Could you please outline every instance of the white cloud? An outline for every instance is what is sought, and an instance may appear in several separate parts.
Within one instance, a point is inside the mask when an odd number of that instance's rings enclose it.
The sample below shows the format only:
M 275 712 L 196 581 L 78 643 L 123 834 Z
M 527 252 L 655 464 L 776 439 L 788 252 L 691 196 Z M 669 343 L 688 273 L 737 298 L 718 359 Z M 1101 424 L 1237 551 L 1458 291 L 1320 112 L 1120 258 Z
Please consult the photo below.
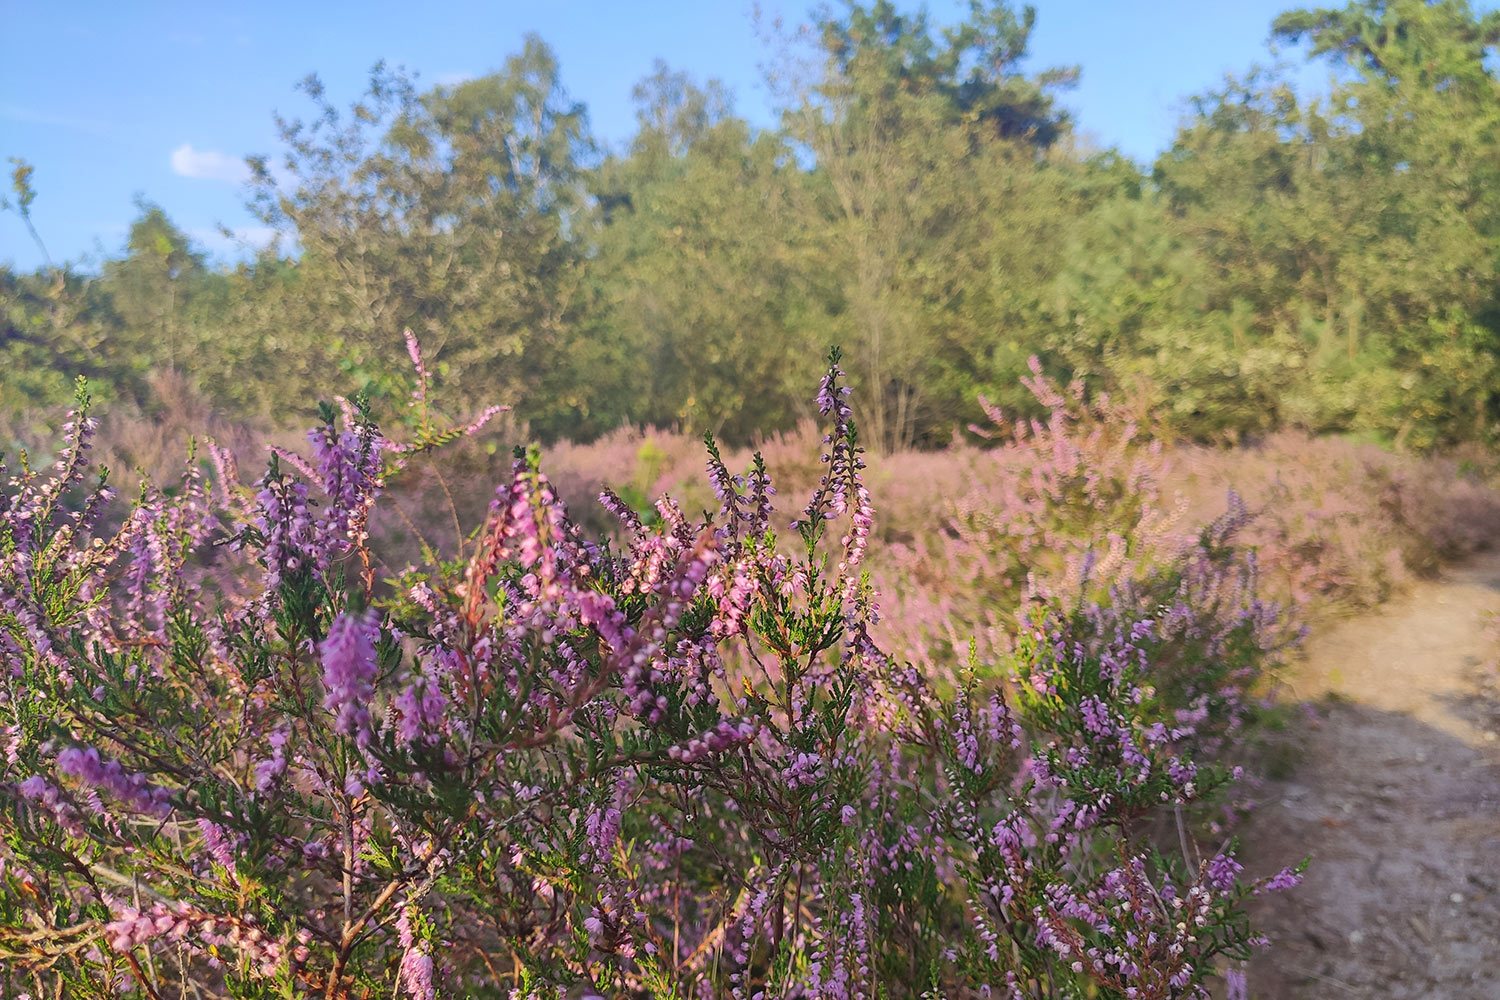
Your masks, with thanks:
M 455 87 L 476 78 L 475 74 L 468 72 L 449 72 L 441 75 L 436 78 L 436 82 L 439 86 L 446 87 Z
M 200 151 L 194 149 L 190 143 L 185 143 L 171 153 L 171 165 L 174 172 L 184 177 L 225 181 L 235 183 L 243 182 L 249 178 L 249 171 L 242 159 L 221 152 L 208 150 Z

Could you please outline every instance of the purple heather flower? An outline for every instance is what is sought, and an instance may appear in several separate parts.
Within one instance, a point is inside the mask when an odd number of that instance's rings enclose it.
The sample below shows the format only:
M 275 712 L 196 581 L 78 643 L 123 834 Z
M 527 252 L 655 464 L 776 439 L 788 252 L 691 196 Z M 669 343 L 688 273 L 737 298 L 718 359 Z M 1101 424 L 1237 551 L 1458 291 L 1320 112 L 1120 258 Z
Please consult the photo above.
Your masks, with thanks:
M 1233 888 L 1238 874 L 1243 871 L 1243 867 L 1230 855 L 1218 854 L 1207 863 L 1207 878 L 1214 888 L 1222 892 L 1226 892 Z
M 1294 887 L 1302 882 L 1302 876 L 1297 873 L 1290 867 L 1283 869 L 1265 883 L 1262 890 L 1266 892 L 1280 891 Z
M 171 813 L 170 793 L 167 789 L 151 785 L 147 775 L 127 773 L 118 761 L 103 759 L 96 748 L 67 748 L 57 755 L 58 771 L 75 778 L 83 785 L 91 789 L 103 789 L 123 805 L 135 812 L 163 819 Z
M 371 738 L 369 709 L 373 694 L 377 668 L 375 643 L 379 635 L 377 617 L 372 608 L 358 614 L 341 613 L 334 620 L 325 639 L 318 646 L 324 670 L 323 678 L 325 690 L 324 707 L 335 714 L 334 728 L 339 733 L 354 737 L 361 747 L 367 746 Z

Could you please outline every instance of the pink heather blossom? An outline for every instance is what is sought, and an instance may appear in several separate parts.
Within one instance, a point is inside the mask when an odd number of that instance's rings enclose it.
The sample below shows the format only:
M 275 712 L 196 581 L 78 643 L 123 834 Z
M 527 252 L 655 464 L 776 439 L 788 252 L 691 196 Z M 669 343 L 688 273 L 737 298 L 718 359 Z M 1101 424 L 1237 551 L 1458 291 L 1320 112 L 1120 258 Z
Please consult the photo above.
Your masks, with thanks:
M 434 964 L 430 955 L 423 951 L 409 950 L 403 957 L 401 963 L 401 972 L 402 982 L 412 1000 L 434 1000 L 437 991 L 433 981 Z

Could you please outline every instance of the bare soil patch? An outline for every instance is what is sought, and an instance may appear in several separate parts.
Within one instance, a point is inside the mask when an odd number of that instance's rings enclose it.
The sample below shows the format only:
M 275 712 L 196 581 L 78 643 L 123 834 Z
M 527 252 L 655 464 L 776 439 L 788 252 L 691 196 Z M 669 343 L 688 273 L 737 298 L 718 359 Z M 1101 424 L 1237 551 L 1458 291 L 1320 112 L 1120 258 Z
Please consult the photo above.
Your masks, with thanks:
M 1481 554 L 1416 587 L 1371 615 L 1327 625 L 1312 636 L 1303 659 L 1289 671 L 1289 694 L 1310 707 L 1313 717 L 1299 739 L 1300 759 L 1285 779 L 1266 782 L 1258 791 L 1259 805 L 1243 834 L 1250 870 L 1259 872 L 1309 856 L 1311 864 L 1302 887 L 1258 901 L 1252 916 L 1271 940 L 1249 965 L 1250 995 L 1263 1000 L 1418 1000 L 1500 1000 L 1500 712 L 1482 670 L 1496 652 L 1491 620 L 1500 609 L 1500 550 Z

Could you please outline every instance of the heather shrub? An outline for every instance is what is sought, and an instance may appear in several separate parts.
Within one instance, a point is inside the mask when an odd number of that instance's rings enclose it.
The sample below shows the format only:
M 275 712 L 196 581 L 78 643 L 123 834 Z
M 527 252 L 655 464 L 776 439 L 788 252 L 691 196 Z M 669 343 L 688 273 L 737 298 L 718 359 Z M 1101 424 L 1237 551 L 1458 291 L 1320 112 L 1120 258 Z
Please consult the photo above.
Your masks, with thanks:
M 1267 569 L 1264 584 L 1279 600 L 1316 609 L 1335 610 L 1373 606 L 1401 589 L 1414 577 L 1432 573 L 1440 562 L 1464 556 L 1492 545 L 1500 518 L 1500 499 L 1483 464 L 1436 456 L 1404 456 L 1337 438 L 1315 438 L 1284 431 L 1255 446 L 1226 451 L 1183 449 L 1170 483 L 1201 510 L 1202 499 L 1233 486 L 1257 514 L 1244 539 L 1258 550 Z
M 146 490 L 118 530 L 100 528 L 109 487 L 87 476 L 93 420 L 81 395 L 60 460 L 44 474 L 22 462 L 0 495 L 0 643 L 7 667 L 1 694 L 0 989 L 10 996 L 491 997 L 1207 996 L 1206 982 L 1254 943 L 1240 906 L 1248 895 L 1294 884 L 1296 872 L 1246 880 L 1228 842 L 1200 849 L 1194 810 L 1234 777 L 1234 737 L 1247 695 L 1282 638 L 1275 609 L 1256 599 L 1254 568 L 1231 543 L 1242 513 L 1205 531 L 1183 555 L 1101 577 L 1086 557 L 1071 589 L 1033 589 L 1013 651 L 925 670 L 883 650 L 873 637 L 880 613 L 866 567 L 875 511 L 836 356 L 817 398 L 828 425 L 820 476 L 789 527 L 775 518 L 776 491 L 760 456 L 734 476 L 709 440 L 707 472 L 718 510 L 696 519 L 663 497 L 650 524 L 612 492 L 600 498 L 622 527 L 618 541 L 593 541 L 572 522 L 535 449 L 518 453 L 480 525 L 453 554 L 385 575 L 373 519 L 411 459 L 473 431 L 416 420 L 405 444 L 386 438 L 358 401 L 323 408 L 305 453 L 279 449 L 254 487 L 240 486 L 232 454 L 211 447 L 212 482 L 190 471 L 179 490 Z M 1058 489 L 1108 492 L 1085 479 Z
M 985 402 L 993 427 L 974 431 L 997 441 L 984 451 L 959 445 L 950 452 L 960 474 L 925 523 L 912 518 L 908 531 L 887 548 L 877 576 L 891 611 L 885 634 L 892 645 L 922 657 L 931 670 L 952 659 L 972 636 L 987 660 L 1004 656 L 1021 626 L 1028 601 L 1075 591 L 1085 598 L 1096 597 L 1113 583 L 1149 571 L 1160 562 L 1180 559 L 1191 539 L 1172 534 L 1180 519 L 1180 506 L 1165 503 L 1159 483 L 1168 465 L 1159 443 L 1143 440 L 1135 423 L 1114 408 L 1108 396 L 1087 400 L 1081 381 L 1062 388 L 1043 375 L 1034 358 L 1031 376 L 1023 381 L 1047 416 L 1014 422 Z M 925 492 L 939 479 L 932 475 L 915 479 L 913 489 Z
M 1259 443 L 1227 450 L 1185 446 L 1168 449 L 1142 432 L 1134 414 L 1103 395 L 1090 399 L 1079 382 L 1064 388 L 1046 379 L 1035 366 L 1026 385 L 1048 416 L 1014 421 L 987 405 L 993 428 L 975 430 L 996 441 L 985 450 L 958 443 L 941 453 L 888 458 L 885 466 L 913 468 L 911 477 L 890 476 L 891 512 L 880 531 L 887 544 L 873 562 L 875 580 L 888 613 L 878 635 L 939 674 L 973 639 L 986 659 L 1003 659 L 1022 627 L 1021 611 L 1033 597 L 1080 590 L 1101 594 L 1114 584 L 1190 558 L 1206 525 L 1232 524 L 1234 545 L 1253 557 L 1256 594 L 1279 605 L 1290 637 L 1295 620 L 1380 603 L 1418 576 L 1491 544 L 1500 516 L 1500 498 L 1482 461 L 1391 454 L 1373 446 L 1284 432 Z

